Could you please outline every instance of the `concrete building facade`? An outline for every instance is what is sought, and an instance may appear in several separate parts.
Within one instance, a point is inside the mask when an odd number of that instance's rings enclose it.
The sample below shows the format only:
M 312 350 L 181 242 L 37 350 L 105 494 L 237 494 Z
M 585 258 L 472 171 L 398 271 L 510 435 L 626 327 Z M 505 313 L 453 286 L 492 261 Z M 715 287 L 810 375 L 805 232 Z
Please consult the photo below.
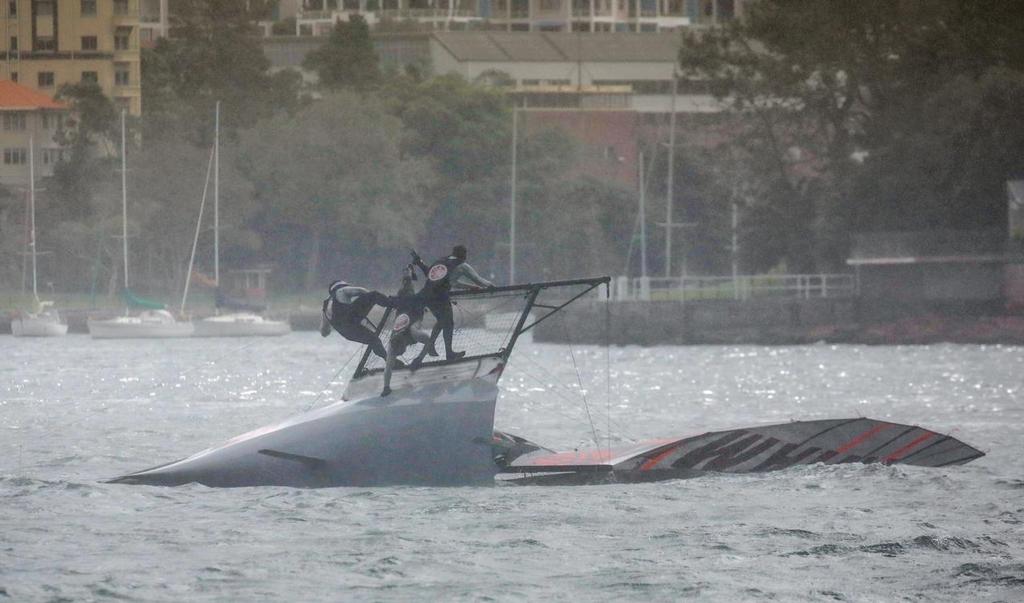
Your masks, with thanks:
M 305 0 L 296 17 L 296 35 L 307 36 L 327 35 L 336 21 L 347 21 L 351 15 L 360 14 L 374 28 L 406 28 L 415 26 L 443 31 L 472 29 L 483 30 L 570 32 L 654 32 L 674 30 L 694 25 L 716 24 L 741 16 L 746 0 L 436 0 Z
M 141 114 L 141 85 L 139 23 L 139 0 L 12 0 L 0 4 L 0 59 L 0 78 L 24 84 L 51 96 L 55 94 L 61 85 L 89 81 L 95 82 L 117 106 L 125 108 L 133 115 Z
M 69 110 L 66 105 L 55 101 L 46 94 L 8 80 L 1 80 L 0 85 L 0 153 L 2 157 L 0 164 L 0 185 L 15 189 L 26 189 L 29 182 L 29 160 L 30 138 L 34 149 L 35 176 L 37 180 L 52 174 L 54 165 L 60 160 L 62 151 L 55 138 L 62 121 L 67 119 Z

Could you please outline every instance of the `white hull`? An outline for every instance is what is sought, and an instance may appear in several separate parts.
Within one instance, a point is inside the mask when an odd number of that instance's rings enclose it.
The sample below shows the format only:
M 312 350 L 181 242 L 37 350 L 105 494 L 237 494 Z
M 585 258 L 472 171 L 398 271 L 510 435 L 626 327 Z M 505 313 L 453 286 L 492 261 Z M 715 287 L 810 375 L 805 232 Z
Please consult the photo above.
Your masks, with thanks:
M 153 312 L 145 312 L 138 316 L 122 316 L 105 320 L 89 320 L 87 324 L 90 335 L 94 338 L 171 338 L 189 337 L 193 334 L 194 328 L 192 322 L 177 322 L 167 311 L 157 311 Z
M 68 325 L 61 322 L 59 317 L 50 315 L 30 316 L 16 317 L 11 322 L 12 334 L 17 337 L 45 337 L 62 336 L 66 335 L 68 329 Z
M 290 324 L 285 321 L 269 320 L 254 313 L 235 313 L 205 318 L 196 322 L 194 336 L 199 337 L 232 337 L 255 336 L 281 336 L 291 332 Z
M 498 468 L 493 459 L 492 447 L 494 412 L 498 391 L 495 384 L 496 374 L 479 378 L 400 389 L 385 398 L 374 396 L 351 403 L 340 402 L 238 436 L 219 446 L 204 450 L 185 459 L 117 478 L 114 483 L 174 486 L 194 482 L 214 487 L 277 486 L 303 487 L 370 486 L 399 484 L 442 486 L 448 485 L 492 484 Z

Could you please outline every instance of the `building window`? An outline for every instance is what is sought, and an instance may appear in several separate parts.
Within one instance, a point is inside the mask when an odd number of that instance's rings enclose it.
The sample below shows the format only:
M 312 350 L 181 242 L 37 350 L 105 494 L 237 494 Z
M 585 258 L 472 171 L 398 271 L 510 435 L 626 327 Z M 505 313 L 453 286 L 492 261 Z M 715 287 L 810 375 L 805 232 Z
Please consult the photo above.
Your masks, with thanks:
M 21 112 L 5 112 L 2 119 L 3 129 L 6 131 L 22 131 L 26 130 L 26 122 L 27 124 L 25 113 Z
M 41 121 L 43 129 L 54 129 L 57 120 L 55 115 L 52 115 L 46 112 L 41 112 Z
M 129 0 L 114 0 L 113 4 L 114 14 L 117 15 L 128 15 L 129 11 Z
M 49 51 L 56 50 L 56 41 L 54 37 L 50 36 L 45 37 L 43 36 L 37 36 L 34 40 L 33 48 L 37 51 Z
M 81 82 L 98 83 L 98 73 L 95 71 L 83 71 L 81 77 Z
M 18 6 L 17 0 L 10 0 L 8 4 L 9 8 L 9 13 L 8 13 L 10 17 L 14 17 L 18 15 L 17 4 Z
M 18 40 L 17 36 L 11 36 L 10 39 L 10 50 L 13 51 L 18 51 Z
M 63 151 L 60 149 L 42 149 L 42 160 L 44 164 L 49 165 L 55 164 L 63 160 Z
M 27 163 L 27 150 L 24 148 L 4 148 L 4 164 L 9 165 L 23 165 Z
M 126 86 L 130 85 L 130 71 L 128 63 L 115 63 L 115 85 L 120 86 Z
M 547 12 L 555 12 L 561 10 L 561 0 L 540 0 L 540 6 L 541 10 Z
M 114 44 L 115 50 L 121 51 L 124 50 L 129 50 L 130 44 L 131 28 L 118 27 L 115 31 L 114 38 Z
M 96 36 L 81 36 L 81 49 L 84 51 L 96 51 L 98 48 L 98 41 Z
M 10 73 L 10 78 L 12 82 L 18 82 L 18 72 L 15 71 Z
M 34 11 L 36 16 L 52 16 L 54 12 L 53 0 L 36 0 L 34 3 Z
M 96 16 L 96 0 L 81 0 L 81 16 Z
M 37 76 L 37 82 L 39 88 L 49 88 L 54 86 L 54 72 L 39 72 Z

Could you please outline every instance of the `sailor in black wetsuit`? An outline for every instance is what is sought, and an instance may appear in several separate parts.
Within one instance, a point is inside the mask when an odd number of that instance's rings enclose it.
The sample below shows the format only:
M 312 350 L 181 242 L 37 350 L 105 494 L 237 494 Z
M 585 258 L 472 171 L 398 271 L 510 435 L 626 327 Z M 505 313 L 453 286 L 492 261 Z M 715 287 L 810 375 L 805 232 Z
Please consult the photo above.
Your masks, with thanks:
M 364 288 L 350 285 L 344 281 L 335 281 L 328 287 L 329 297 L 323 301 L 320 332 L 323 337 L 328 336 L 332 328 L 345 338 L 358 343 L 369 345 L 372 351 L 385 360 L 388 354 L 377 335 L 362 322 L 375 304 L 390 308 L 394 305 L 388 297 L 377 291 L 371 291 Z
M 419 329 L 425 308 L 416 295 L 412 282 L 416 280 L 415 264 L 409 264 L 404 271 L 401 288 L 393 299 L 396 316 L 392 326 L 392 331 L 388 346 L 388 356 L 384 374 L 384 384 L 382 396 L 388 396 L 391 392 L 390 384 L 392 371 L 395 366 L 405 366 L 399 358 L 403 355 L 411 344 L 418 343 L 424 345 L 424 351 L 431 356 L 437 356 L 438 354 L 429 335 Z
M 417 295 L 422 305 L 431 311 L 436 320 L 431 336 L 431 343 L 435 342 L 439 332 L 443 332 L 446 360 L 459 359 L 465 355 L 464 351 L 457 352 L 451 347 L 454 331 L 454 319 L 449 292 L 453 286 L 464 285 L 463 279 L 467 280 L 474 286 L 481 288 L 495 286 L 491 282 L 483 278 L 466 262 L 467 253 L 466 246 L 458 245 L 453 248 L 451 255 L 436 261 L 427 267 L 420 257 L 414 253 L 413 261 L 426 274 L 426 283 Z M 411 366 L 416 367 L 420 364 L 431 346 L 425 346 L 418 356 Z

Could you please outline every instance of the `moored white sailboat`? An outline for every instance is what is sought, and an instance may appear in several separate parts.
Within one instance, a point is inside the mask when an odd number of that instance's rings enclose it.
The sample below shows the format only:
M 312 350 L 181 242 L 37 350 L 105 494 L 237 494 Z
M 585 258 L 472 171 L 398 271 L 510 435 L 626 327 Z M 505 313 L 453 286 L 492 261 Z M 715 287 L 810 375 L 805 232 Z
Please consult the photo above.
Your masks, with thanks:
M 194 335 L 198 337 L 279 336 L 291 332 L 290 324 L 285 321 L 272 320 L 238 304 L 232 305 L 222 301 L 221 296 L 217 296 L 217 314 L 201 319 L 195 323 Z M 214 201 L 214 278 L 215 286 L 220 287 L 219 268 L 219 127 L 220 103 L 217 101 L 215 113 L 215 128 L 214 147 L 212 156 L 214 179 L 213 195 Z M 221 309 L 230 311 L 222 313 Z
M 121 112 L 122 183 L 123 263 L 124 290 L 123 297 L 127 307 L 147 308 L 136 315 L 127 314 L 107 319 L 88 319 L 87 324 L 90 335 L 94 338 L 174 338 L 191 336 L 193 332 L 193 323 L 179 321 L 159 303 L 141 299 L 134 295 L 129 288 L 128 238 L 127 227 L 127 173 L 125 131 L 125 111 Z
M 46 337 L 67 335 L 68 326 L 53 307 L 53 301 L 41 301 L 38 296 L 36 231 L 35 222 L 35 185 L 34 162 L 34 138 L 29 139 L 29 244 L 32 268 L 32 276 L 33 298 L 36 306 L 34 312 L 20 313 L 13 318 L 11 324 L 12 334 L 17 337 Z

